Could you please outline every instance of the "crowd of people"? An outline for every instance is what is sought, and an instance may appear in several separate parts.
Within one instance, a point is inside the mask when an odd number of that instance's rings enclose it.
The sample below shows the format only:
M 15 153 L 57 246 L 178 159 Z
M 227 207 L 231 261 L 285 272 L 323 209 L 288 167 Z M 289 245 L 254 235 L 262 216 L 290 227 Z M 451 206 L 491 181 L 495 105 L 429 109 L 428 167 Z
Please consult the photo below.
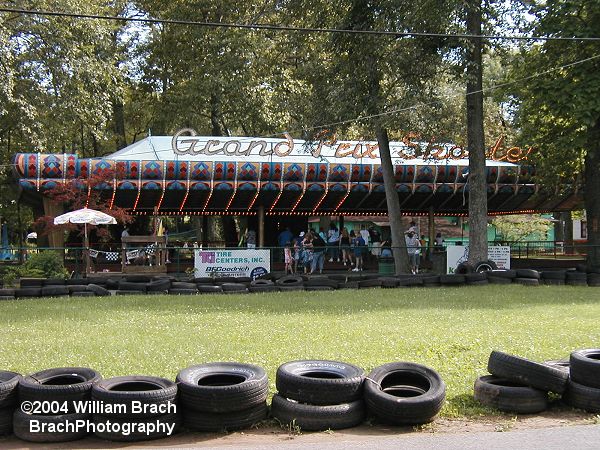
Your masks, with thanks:
M 340 231 L 335 224 L 331 223 L 327 232 L 321 227 L 318 232 L 312 229 L 300 232 L 296 237 L 287 226 L 278 236 L 278 245 L 282 248 L 286 273 L 291 274 L 303 273 L 307 274 L 322 273 L 325 261 L 341 263 L 350 271 L 358 272 L 364 270 L 366 260 L 373 261 L 380 257 L 393 257 L 391 239 L 383 239 L 377 229 L 372 226 L 368 228 L 364 225 L 358 228 L 348 230 L 345 226 Z M 409 227 L 405 233 L 405 244 L 408 253 L 411 272 L 415 274 L 419 272 L 421 256 L 427 245 L 424 235 L 420 235 L 415 222 L 411 222 Z M 444 245 L 441 234 L 437 233 L 435 240 L 435 247 Z

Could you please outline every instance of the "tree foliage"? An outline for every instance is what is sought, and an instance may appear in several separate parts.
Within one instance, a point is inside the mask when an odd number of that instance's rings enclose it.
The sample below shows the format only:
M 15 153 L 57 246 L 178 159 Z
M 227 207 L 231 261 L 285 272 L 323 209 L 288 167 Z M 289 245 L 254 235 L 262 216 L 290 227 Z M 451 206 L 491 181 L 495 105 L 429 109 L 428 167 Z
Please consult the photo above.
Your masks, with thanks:
M 528 239 L 545 240 L 548 232 L 552 226 L 552 221 L 540 215 L 505 215 L 495 217 L 492 222 L 496 229 L 501 235 L 503 241 L 512 241 L 516 242 Z

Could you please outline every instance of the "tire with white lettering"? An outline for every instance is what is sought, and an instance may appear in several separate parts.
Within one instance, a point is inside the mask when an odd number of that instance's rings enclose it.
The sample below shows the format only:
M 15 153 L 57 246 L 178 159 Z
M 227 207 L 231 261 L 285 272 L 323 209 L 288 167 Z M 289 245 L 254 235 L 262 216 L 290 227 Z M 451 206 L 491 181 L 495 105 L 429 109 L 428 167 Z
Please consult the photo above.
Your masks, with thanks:
M 203 412 L 190 409 L 182 409 L 183 424 L 186 429 L 196 431 L 210 432 L 233 431 L 249 428 L 267 418 L 268 412 L 267 402 L 263 402 L 250 408 L 242 410 L 222 413 L 215 413 Z
M 18 409 L 14 412 L 12 425 L 15 436 L 22 440 L 31 442 L 44 443 L 49 443 L 66 442 L 81 439 L 88 435 L 87 421 L 91 419 L 91 415 L 87 414 L 39 415 L 27 414 Z
M 420 424 L 430 422 L 440 412 L 445 400 L 446 386 L 437 372 L 429 367 L 420 364 L 408 362 L 393 362 L 374 368 L 366 378 L 364 392 L 364 397 L 368 410 L 382 422 L 396 425 L 405 424 Z
M 215 362 L 189 367 L 180 371 L 176 378 L 180 391 L 180 403 L 186 409 L 209 413 L 222 413 L 248 409 L 265 402 L 268 394 L 268 377 L 264 369 L 254 365 L 231 362 Z
M 474 398 L 482 404 L 502 411 L 523 414 L 529 414 L 538 413 L 546 410 L 548 406 L 548 396 L 547 392 L 505 379 L 491 375 L 478 377 L 474 386 Z
M 64 414 L 70 414 L 78 412 L 75 408 L 79 402 L 84 402 L 90 399 L 92 387 L 102 379 L 101 375 L 93 369 L 76 367 L 66 367 L 64 368 L 57 368 L 47 369 L 22 378 L 19 383 L 18 393 L 20 402 L 27 401 L 36 402 L 34 401 L 66 402 L 66 411 L 60 411 Z
M 0 371 L 0 409 L 13 407 L 17 404 L 18 396 L 18 385 L 23 376 L 15 372 L 7 371 Z
M 363 369 L 354 365 L 343 362 L 324 360 L 301 360 L 284 363 L 278 369 L 276 375 L 276 387 L 281 396 L 301 402 L 316 405 L 329 405 L 352 402 L 361 398 L 365 373 Z
M 120 376 L 101 381 L 92 388 L 92 400 L 98 400 L 106 409 L 93 411 L 96 414 L 105 415 L 112 418 L 148 418 L 176 412 L 177 385 L 172 381 L 163 378 L 148 376 Z
M 494 350 L 491 352 L 488 363 L 488 370 L 491 374 L 530 386 L 541 390 L 554 392 L 560 394 L 564 393 L 567 385 L 569 374 L 563 370 L 516 356 Z
M 175 434 L 180 428 L 182 419 L 180 414 L 174 413 L 145 418 L 116 418 L 113 416 L 106 416 L 98 414 L 94 415 L 93 420 L 95 428 L 95 435 L 103 440 L 122 442 L 135 442 L 159 439 L 169 437 Z
M 13 420 L 14 407 L 11 407 L 0 409 L 0 436 L 12 434 L 13 430 L 12 422 Z
M 318 431 L 342 429 L 348 428 L 360 425 L 365 420 L 366 414 L 366 408 L 362 399 L 351 402 L 332 405 L 317 405 L 301 403 L 285 398 L 278 394 L 274 394 L 271 407 L 271 415 L 283 425 L 288 426 L 298 426 L 301 430 L 314 431 Z

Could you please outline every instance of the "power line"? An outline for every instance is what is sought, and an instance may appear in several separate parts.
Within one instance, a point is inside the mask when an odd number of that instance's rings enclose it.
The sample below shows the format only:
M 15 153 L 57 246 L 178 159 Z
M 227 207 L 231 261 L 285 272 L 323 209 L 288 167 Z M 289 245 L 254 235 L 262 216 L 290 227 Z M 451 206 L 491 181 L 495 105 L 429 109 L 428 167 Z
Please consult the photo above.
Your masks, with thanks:
M 39 10 L 30 10 L 14 8 L 0 8 L 0 12 L 14 13 L 21 14 L 96 20 L 105 20 L 154 24 L 167 24 L 219 28 L 260 30 L 307 33 L 318 33 L 364 35 L 400 37 L 434 37 L 443 38 L 476 39 L 515 41 L 553 41 L 600 42 L 600 37 L 570 37 L 548 36 L 529 36 L 517 35 L 513 36 L 497 35 L 483 35 L 436 33 L 408 31 L 385 31 L 327 28 L 300 27 L 268 24 L 248 24 L 193 21 L 187 20 L 129 17 L 89 14 Z

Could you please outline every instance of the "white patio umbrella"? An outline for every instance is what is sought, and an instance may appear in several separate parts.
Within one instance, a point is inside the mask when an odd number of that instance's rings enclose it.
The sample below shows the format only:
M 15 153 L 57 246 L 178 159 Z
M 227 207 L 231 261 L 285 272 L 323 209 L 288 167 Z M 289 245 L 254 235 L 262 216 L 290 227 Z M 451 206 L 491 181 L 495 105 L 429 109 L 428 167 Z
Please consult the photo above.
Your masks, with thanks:
M 104 225 L 115 224 L 117 223 L 115 218 L 103 212 L 87 208 L 84 208 L 63 214 L 54 218 L 54 225 L 61 225 L 69 223 L 78 224 L 84 224 L 84 246 L 86 250 L 86 271 L 89 266 L 89 258 L 87 252 L 89 246 L 87 230 L 87 224 L 94 225 Z

